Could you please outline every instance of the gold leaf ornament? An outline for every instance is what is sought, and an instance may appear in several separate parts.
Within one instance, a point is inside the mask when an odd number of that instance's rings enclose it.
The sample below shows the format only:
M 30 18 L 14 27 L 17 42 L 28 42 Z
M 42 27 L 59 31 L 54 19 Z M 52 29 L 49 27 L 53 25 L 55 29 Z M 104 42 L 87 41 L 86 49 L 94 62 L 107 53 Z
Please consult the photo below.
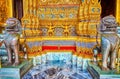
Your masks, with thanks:
M 41 0 L 42 2 L 46 2 L 46 0 Z

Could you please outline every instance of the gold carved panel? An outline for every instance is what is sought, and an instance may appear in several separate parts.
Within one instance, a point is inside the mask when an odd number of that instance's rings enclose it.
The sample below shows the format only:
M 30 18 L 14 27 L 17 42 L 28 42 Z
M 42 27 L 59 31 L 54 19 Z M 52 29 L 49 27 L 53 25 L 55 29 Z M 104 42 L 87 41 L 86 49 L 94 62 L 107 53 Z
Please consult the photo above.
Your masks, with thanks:
M 54 35 L 54 28 L 58 27 L 59 26 L 63 28 L 63 32 L 67 35 L 69 35 L 70 34 L 68 29 L 70 25 L 74 26 L 76 29 L 77 34 L 87 35 L 91 35 L 88 33 L 92 32 L 91 34 L 95 35 L 96 31 L 96 24 L 98 24 L 100 20 L 101 9 L 100 2 L 97 1 L 99 0 L 25 0 L 23 1 L 24 17 L 22 19 L 22 23 L 25 27 L 29 29 L 28 31 L 32 34 L 33 32 L 33 35 L 37 33 L 36 31 L 42 27 L 44 27 L 48 29 L 45 34 L 49 36 Z M 91 26 L 92 24 L 92 28 Z
M 73 25 L 75 27 L 78 22 L 78 18 L 79 2 L 81 1 L 77 0 L 58 0 L 60 1 L 54 0 L 24 0 L 23 3 L 23 8 L 24 6 L 23 10 L 24 16 L 23 14 L 22 23 L 23 27 L 27 28 L 29 30 L 25 30 L 23 34 L 25 34 L 25 32 L 28 32 L 33 35 L 31 36 L 37 36 L 33 34 L 36 34 L 37 29 L 41 29 L 42 27 L 46 27 L 48 29 L 45 35 L 51 36 L 55 35 L 54 29 L 59 26 L 63 28 L 64 31 L 63 36 L 65 32 L 66 35 L 69 35 L 70 34 L 68 29 L 70 25 Z
M 0 0 L 0 26 L 2 26 L 5 22 L 7 18 L 12 17 L 12 0 Z

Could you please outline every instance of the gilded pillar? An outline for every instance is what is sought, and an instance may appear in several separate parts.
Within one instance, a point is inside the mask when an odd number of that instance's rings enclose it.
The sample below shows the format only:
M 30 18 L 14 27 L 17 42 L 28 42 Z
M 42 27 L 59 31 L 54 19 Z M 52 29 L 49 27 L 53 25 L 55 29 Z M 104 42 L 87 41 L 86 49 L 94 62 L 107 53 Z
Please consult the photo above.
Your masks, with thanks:
M 92 36 L 96 36 L 96 32 L 97 32 L 96 26 L 98 25 L 100 21 L 101 7 L 100 2 L 97 1 L 99 0 L 91 0 L 89 6 L 89 18 L 90 18 L 88 30 L 89 30 L 89 34 Z
M 23 16 L 24 18 L 27 14 L 28 16 L 28 0 L 23 0 L 23 8 L 24 6 L 23 11 Z
M 117 22 L 119 22 L 120 24 L 120 0 L 116 0 L 116 18 Z M 120 73 L 120 48 L 118 52 L 117 65 L 117 73 Z
M 31 16 L 33 13 L 33 0 L 29 0 L 30 7 L 29 5 L 30 11 Z
M 9 17 L 13 17 L 13 2 L 14 1 L 10 0 L 5 1 L 7 2 L 6 7 L 7 5 L 8 15 Z
M 119 22 L 120 24 L 120 0 L 116 0 L 116 18 L 117 22 Z
M 80 1 L 79 9 L 79 13 L 78 11 L 79 15 L 78 18 L 79 22 L 77 27 L 76 28 L 77 34 L 82 35 L 83 34 L 83 30 L 84 20 L 84 1 Z

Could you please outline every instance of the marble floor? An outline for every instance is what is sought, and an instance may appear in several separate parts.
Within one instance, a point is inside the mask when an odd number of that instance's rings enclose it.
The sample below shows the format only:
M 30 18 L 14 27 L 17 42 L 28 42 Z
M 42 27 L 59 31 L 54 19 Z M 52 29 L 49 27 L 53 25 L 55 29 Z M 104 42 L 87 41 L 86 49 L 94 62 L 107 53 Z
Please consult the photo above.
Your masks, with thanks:
M 68 64 L 58 61 L 60 62 L 57 61 L 53 61 L 45 64 L 37 65 L 35 66 L 31 69 L 24 75 L 22 79 L 92 79 L 91 75 L 89 74 L 87 70 L 83 70 L 79 68 L 76 67 L 78 66 L 73 66 L 72 64 Z

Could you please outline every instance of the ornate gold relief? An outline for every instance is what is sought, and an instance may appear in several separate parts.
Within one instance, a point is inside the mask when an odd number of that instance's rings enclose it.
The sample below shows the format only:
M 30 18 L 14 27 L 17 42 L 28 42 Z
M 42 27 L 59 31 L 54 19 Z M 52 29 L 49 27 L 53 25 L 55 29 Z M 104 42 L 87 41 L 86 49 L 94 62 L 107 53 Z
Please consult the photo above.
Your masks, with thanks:
M 0 26 L 3 25 L 8 17 L 12 17 L 12 0 L 0 0 Z
M 53 5 L 56 4 L 54 5 L 58 4 L 56 5 L 61 4 L 77 4 L 81 1 L 79 0 L 38 0 L 39 4 L 42 5 Z
M 101 8 L 99 3 L 95 1 L 87 0 L 81 0 L 84 2 L 80 2 L 80 0 L 39 0 L 31 1 L 33 0 L 26 0 L 27 5 L 26 3 L 25 7 L 27 7 L 24 12 L 26 13 L 22 19 L 22 24 L 25 25 L 26 29 L 24 33 L 25 35 L 27 31 L 28 36 L 27 34 L 26 36 L 28 37 L 27 40 L 28 41 L 33 41 L 40 40 L 38 41 L 49 40 L 71 40 L 78 41 L 85 44 L 85 46 L 82 46 L 82 44 L 76 48 L 77 52 L 77 53 L 74 54 L 80 55 L 79 52 L 87 53 L 87 56 L 92 53 L 91 48 L 88 48 L 87 45 L 89 43 L 95 43 L 95 38 L 90 38 L 91 35 L 92 36 L 96 36 L 96 24 L 98 24 L 99 23 Z M 74 28 L 76 28 L 78 34 L 82 36 L 72 36 L 71 33 L 71 27 Z M 92 12 L 93 8 L 94 8 L 95 12 Z M 84 54 L 81 56 L 86 57 Z M 34 39 L 30 37 L 34 36 Z M 37 50 L 39 49 L 33 48 L 31 49 L 35 49 Z M 30 50 L 31 52 L 34 50 Z M 36 5 L 35 2 L 35 1 L 36 1 Z M 100 11 L 97 10 L 99 9 Z M 85 35 L 86 37 L 84 37 Z M 89 37 L 87 37 L 88 35 Z M 29 34 L 28 33 L 29 31 Z
M 89 9 L 89 5 L 90 1 L 88 0 L 83 0 L 85 1 L 84 4 L 84 20 L 89 20 L 89 11 L 88 13 Z
M 92 35 L 90 36 L 96 35 L 96 27 L 99 23 L 100 21 L 101 7 L 100 2 L 97 1 L 99 0 L 82 0 L 80 4 L 79 13 L 79 25 L 75 28 L 77 28 L 77 34 L 82 35 L 90 35 L 88 36 Z M 81 31 L 82 29 L 82 33 Z
M 78 13 L 79 17 L 78 17 L 80 21 L 83 20 L 84 20 L 84 6 L 85 6 L 84 2 L 85 4 L 84 0 L 83 1 L 81 0 L 79 7 L 79 15 Z
M 99 0 L 91 0 L 89 6 L 89 17 L 97 22 L 98 21 L 100 21 L 101 8 L 100 2 L 97 1 Z
M 47 30 L 45 35 L 52 36 L 56 35 L 53 33 L 56 31 L 54 31 L 56 27 L 61 26 L 63 28 L 64 32 L 62 35 L 67 35 L 67 37 L 70 33 L 70 32 L 66 26 L 68 25 L 73 25 L 75 27 L 78 22 L 77 17 L 79 16 L 77 16 L 79 7 L 78 2 L 79 4 L 79 0 L 59 0 L 61 1 L 53 0 L 33 0 L 35 1 L 31 0 L 25 0 L 23 4 L 23 7 L 25 7 L 24 11 L 24 15 L 22 19 L 22 23 L 25 28 L 28 29 L 24 31 L 23 36 L 25 36 L 25 32 L 28 32 L 32 35 L 28 35 L 28 37 L 33 36 L 35 36 L 36 32 L 42 28 L 40 27 L 44 27 L 43 26 L 47 28 L 49 30 Z M 35 18 L 37 18 L 37 22 L 34 21 L 36 21 Z M 37 31 L 35 30 L 32 29 L 37 29 Z M 52 26 L 50 24 L 51 22 Z M 67 22 L 67 25 L 66 24 Z

